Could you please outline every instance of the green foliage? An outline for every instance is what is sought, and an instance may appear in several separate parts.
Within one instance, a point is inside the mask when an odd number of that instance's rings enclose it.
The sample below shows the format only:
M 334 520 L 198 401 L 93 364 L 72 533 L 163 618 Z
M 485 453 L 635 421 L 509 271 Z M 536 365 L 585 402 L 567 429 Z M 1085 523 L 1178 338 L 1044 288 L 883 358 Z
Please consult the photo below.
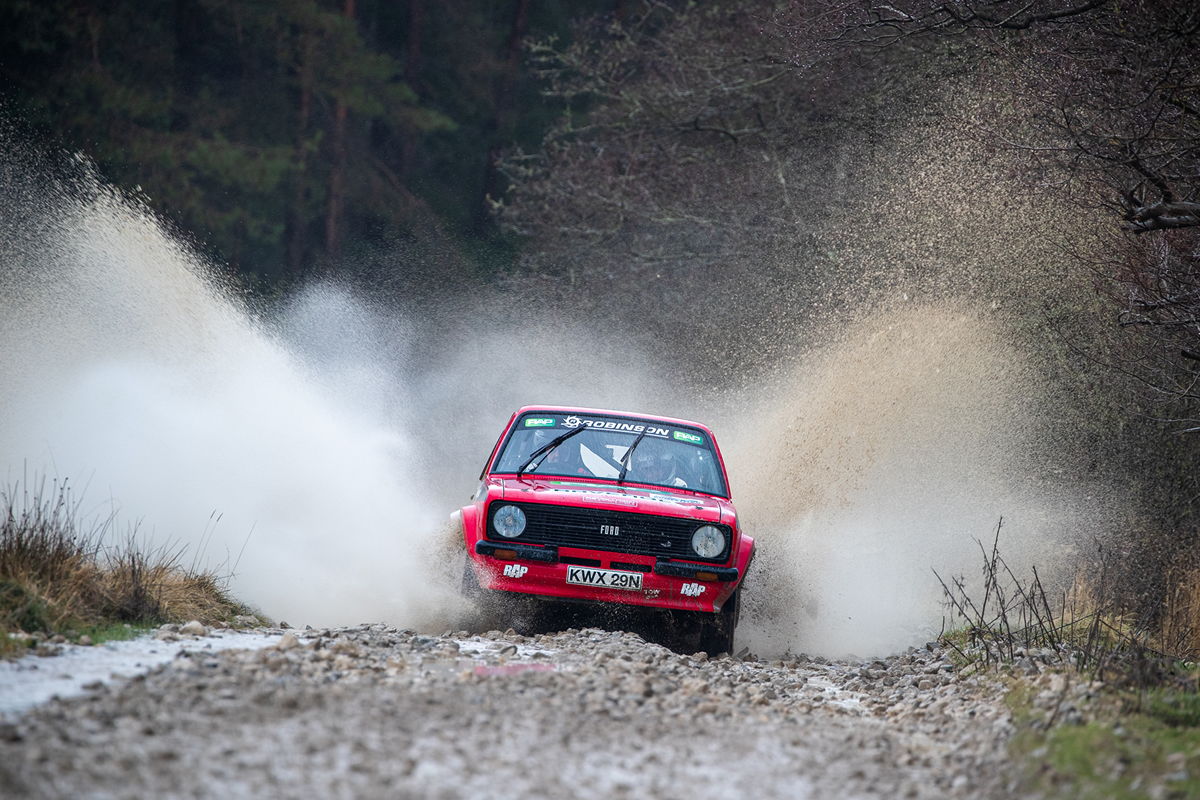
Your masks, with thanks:
M 16 629 L 27 631 L 38 631 L 51 629 L 51 617 L 46 601 L 42 598 L 26 584 L 9 578 L 0 578 L 0 631 L 8 631 Z
M 1141 697 L 1142 710 L 1149 716 L 1173 727 L 1200 728 L 1200 695 L 1194 691 L 1178 691 L 1173 689 L 1155 688 L 1144 693 Z
M 1023 789 L 1042 791 L 1049 795 L 1091 798 L 1200 797 L 1200 719 L 1193 713 L 1199 705 L 1193 693 L 1187 703 L 1192 710 L 1185 719 L 1179 716 L 1167 721 L 1149 707 L 1146 711 L 1127 710 L 1129 698 L 1109 697 L 1106 708 L 1099 709 L 1094 720 L 1078 725 L 1057 725 L 1045 730 L 1030 724 L 1028 698 L 1013 703 L 1018 732 L 1009 745 L 1022 771 Z
M 476 225 L 488 152 L 499 142 L 537 142 L 550 112 L 542 110 L 536 83 L 520 72 L 509 118 L 497 119 L 496 84 L 509 67 L 504 56 L 512 28 L 513 0 L 386 3 L 381 0 L 359 0 L 353 20 L 335 0 L 182 0 L 170 3 L 136 0 L 81 5 L 70 0 L 0 1 L 0 93 L 8 112 L 55 142 L 93 157 L 110 180 L 143 198 L 223 262 L 264 288 L 337 257 L 326 238 L 329 224 L 339 228 L 337 240 L 352 249 L 362 242 L 379 246 L 414 237 L 436 240 L 455 237 Z M 533 5 L 529 30 L 565 32 L 571 15 L 600 9 L 605 4 L 560 2 Z M 330 205 L 343 145 L 342 215 L 331 221 Z M 339 129 L 339 107 L 345 110 L 345 125 Z
M 82 626 L 77 630 L 68 631 L 69 638 L 77 643 L 80 638 L 85 635 L 89 637 L 96 646 L 108 641 L 128 641 L 155 630 L 154 625 L 122 623 L 109 623 L 111 624 L 88 625 Z

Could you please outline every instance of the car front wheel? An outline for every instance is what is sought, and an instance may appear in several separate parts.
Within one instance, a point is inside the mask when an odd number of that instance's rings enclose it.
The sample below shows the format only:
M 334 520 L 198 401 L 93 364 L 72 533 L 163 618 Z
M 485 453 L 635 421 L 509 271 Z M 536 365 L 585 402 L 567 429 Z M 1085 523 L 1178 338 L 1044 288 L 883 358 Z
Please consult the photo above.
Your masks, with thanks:
M 711 657 L 724 653 L 733 653 L 734 635 L 740 613 L 740 590 L 734 592 L 722 607 L 721 611 L 711 615 L 705 614 L 701 625 L 700 648 Z

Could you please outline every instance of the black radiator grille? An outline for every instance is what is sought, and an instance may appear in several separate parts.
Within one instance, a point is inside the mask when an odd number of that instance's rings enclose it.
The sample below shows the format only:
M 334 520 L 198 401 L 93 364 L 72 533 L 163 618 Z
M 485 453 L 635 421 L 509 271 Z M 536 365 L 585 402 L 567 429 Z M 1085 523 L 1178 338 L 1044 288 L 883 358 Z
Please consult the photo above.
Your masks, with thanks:
M 704 522 L 695 520 L 602 509 L 590 509 L 542 504 L 493 502 L 488 511 L 487 538 L 494 542 L 514 541 L 519 543 L 574 547 L 605 551 L 718 563 L 727 562 L 732 538 L 728 526 L 716 525 L 725 534 L 726 548 L 716 559 L 701 559 L 691 548 L 692 535 Z M 516 505 L 526 514 L 527 524 L 525 531 L 516 539 L 507 540 L 495 533 L 492 521 L 495 512 L 504 505 Z M 616 529 L 616 534 L 604 533 Z

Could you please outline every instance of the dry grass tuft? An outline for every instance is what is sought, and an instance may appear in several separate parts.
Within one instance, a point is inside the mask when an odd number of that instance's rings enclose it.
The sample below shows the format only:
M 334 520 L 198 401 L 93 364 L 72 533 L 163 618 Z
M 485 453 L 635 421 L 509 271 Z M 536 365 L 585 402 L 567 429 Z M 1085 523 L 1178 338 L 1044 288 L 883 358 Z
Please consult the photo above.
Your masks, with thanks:
M 1008 664 L 1035 653 L 1054 661 L 1060 660 L 1095 678 L 1117 686 L 1141 690 L 1156 687 L 1196 690 L 1194 664 L 1200 651 L 1200 568 L 1181 568 L 1168 576 L 1169 591 L 1159 619 L 1142 619 L 1125 612 L 1113 598 L 1108 560 L 1114 556 L 1102 552 L 1098 567 L 1079 572 L 1069 588 L 1052 600 L 1034 568 L 1030 580 L 1021 581 L 1009 568 L 999 553 L 1000 523 L 990 550 L 980 542 L 983 559 L 983 597 L 969 593 L 962 577 L 942 582 L 945 597 L 954 617 L 963 620 L 967 627 L 943 638 L 966 660 L 1000 665 Z
M 1200 567 L 1189 566 L 1172 569 L 1167 576 L 1167 593 L 1159 639 L 1161 648 L 1168 652 L 1176 653 L 1188 661 L 1200 661 Z
M 66 481 L 48 486 L 44 479 L 34 485 L 0 488 L 0 633 L 50 631 L 110 625 L 115 622 L 150 624 L 197 619 L 209 625 L 248 611 L 228 594 L 228 576 L 181 565 L 184 548 L 153 547 L 138 540 L 136 526 L 116 545 L 105 544 L 116 524 L 114 515 L 88 522 Z

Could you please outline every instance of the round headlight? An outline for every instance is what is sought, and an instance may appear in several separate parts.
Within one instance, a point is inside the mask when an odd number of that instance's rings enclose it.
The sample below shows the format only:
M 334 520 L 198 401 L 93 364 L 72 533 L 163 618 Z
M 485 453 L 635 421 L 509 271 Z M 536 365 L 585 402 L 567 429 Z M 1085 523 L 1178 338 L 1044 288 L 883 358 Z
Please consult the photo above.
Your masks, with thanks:
M 725 547 L 725 536 L 721 530 L 713 526 L 703 526 L 694 533 L 692 539 L 692 548 L 696 554 L 703 558 L 715 558 L 721 554 Z
M 493 517 L 493 527 L 500 536 L 507 538 L 514 538 L 518 536 L 524 531 L 526 524 L 526 516 L 520 508 L 511 505 L 507 505 L 500 508 Z

